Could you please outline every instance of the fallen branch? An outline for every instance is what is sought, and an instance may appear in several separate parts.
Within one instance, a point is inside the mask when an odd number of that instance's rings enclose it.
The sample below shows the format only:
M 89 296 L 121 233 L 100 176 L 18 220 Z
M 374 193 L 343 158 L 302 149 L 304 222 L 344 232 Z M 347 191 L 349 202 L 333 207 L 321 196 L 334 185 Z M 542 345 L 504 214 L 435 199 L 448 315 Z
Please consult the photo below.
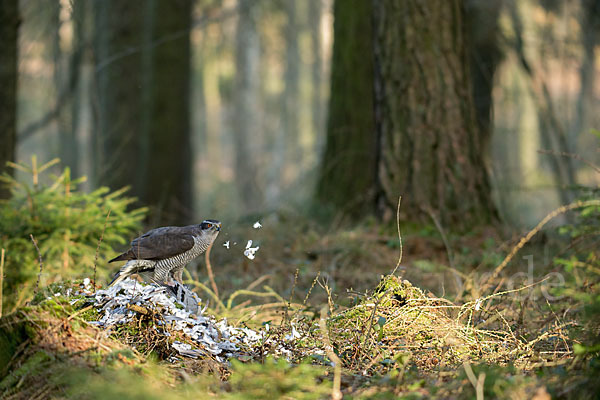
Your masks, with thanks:
M 592 206 L 600 206 L 600 200 L 589 200 L 585 201 L 577 201 L 560 207 L 546 215 L 546 216 L 537 226 L 527 233 L 511 251 L 494 271 L 481 291 L 485 291 L 490 286 L 490 282 L 497 278 L 500 273 L 508 264 L 520 249 L 523 248 L 526 243 L 530 241 L 532 237 L 536 234 L 551 220 L 557 216 L 574 209 Z

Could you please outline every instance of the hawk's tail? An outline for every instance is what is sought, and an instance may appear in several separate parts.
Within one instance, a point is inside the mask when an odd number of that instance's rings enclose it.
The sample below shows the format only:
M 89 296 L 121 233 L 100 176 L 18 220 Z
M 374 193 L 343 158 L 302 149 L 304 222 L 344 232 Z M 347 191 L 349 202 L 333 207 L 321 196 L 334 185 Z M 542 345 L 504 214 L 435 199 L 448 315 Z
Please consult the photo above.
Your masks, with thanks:
M 125 252 L 114 258 L 108 261 L 108 263 L 111 263 L 117 261 L 131 260 L 132 259 L 130 256 L 129 252 Z
M 133 262 L 131 261 L 122 266 L 120 270 L 117 272 L 108 286 L 111 286 L 129 277 L 134 274 L 143 272 L 152 271 L 154 267 L 143 266 L 133 260 Z

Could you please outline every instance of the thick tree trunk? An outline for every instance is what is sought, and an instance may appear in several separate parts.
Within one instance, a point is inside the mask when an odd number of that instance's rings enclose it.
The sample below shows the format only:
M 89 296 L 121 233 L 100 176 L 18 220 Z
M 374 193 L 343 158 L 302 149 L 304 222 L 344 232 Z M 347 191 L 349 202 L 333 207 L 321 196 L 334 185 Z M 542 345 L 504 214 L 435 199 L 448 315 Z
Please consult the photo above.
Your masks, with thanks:
M 373 71 L 372 8 L 370 0 L 353 2 L 351 6 L 346 2 L 336 1 L 334 5 L 334 37 L 331 79 L 331 89 L 326 144 L 322 159 L 321 170 L 316 195 L 319 200 L 350 216 L 358 216 L 374 211 L 377 143 L 375 133 L 373 101 Z
M 381 159 L 379 167 L 382 207 L 394 212 L 399 195 L 403 196 L 402 209 L 410 218 L 420 214 L 436 215 L 443 223 L 466 226 L 492 220 L 497 213 L 491 198 L 487 170 L 483 160 L 486 150 L 482 144 L 480 128 L 477 123 L 472 97 L 467 52 L 467 38 L 465 34 L 465 9 L 461 0 L 439 0 L 424 2 L 417 0 L 408 0 L 400 2 L 374 1 L 375 14 L 375 100 L 378 134 L 380 138 Z
M 86 77 L 84 76 L 86 68 L 90 63 L 90 48 L 89 41 L 90 35 L 91 4 L 84 1 L 78 1 L 73 3 L 72 19 L 73 29 L 73 43 L 70 64 L 70 75 L 69 80 L 73 92 L 70 110 L 71 116 L 70 134 L 63 137 L 61 135 L 61 140 L 67 145 L 73 146 L 69 149 L 64 149 L 62 143 L 61 146 L 63 153 L 62 157 L 63 161 L 71 164 L 72 177 L 77 177 L 84 174 L 86 157 L 80 157 L 80 150 L 85 146 L 80 146 L 79 139 L 81 130 L 89 136 L 84 123 L 85 108 L 89 106 L 89 99 L 84 95 L 87 91 L 85 84 Z
M 261 183 L 257 181 L 257 174 L 258 170 L 251 141 L 259 131 L 258 108 L 260 99 L 259 84 L 260 43 L 256 25 L 257 4 L 252 0 L 239 0 L 239 12 L 236 36 L 236 75 L 235 79 L 236 91 L 234 117 L 234 144 L 236 156 L 235 163 L 236 182 L 238 191 L 246 212 L 253 212 L 259 210 L 263 205 L 264 194 Z
M 15 161 L 16 137 L 16 108 L 17 100 L 16 96 L 18 71 L 17 66 L 18 30 L 20 22 L 19 9 L 19 0 L 5 0 L 0 7 L 0 118 L 0 173 L 6 171 L 12 174 L 12 169 L 6 169 L 6 161 Z M 0 198 L 7 198 L 11 193 L 0 186 Z
M 147 137 L 147 152 L 141 162 L 145 167 L 142 181 L 145 189 L 144 200 L 156 208 L 158 223 L 190 223 L 193 214 L 192 205 L 192 159 L 190 129 L 190 35 L 192 8 L 192 0 L 167 1 L 155 0 L 151 22 L 152 41 L 145 56 L 149 58 L 150 63 L 146 71 L 148 79 L 144 81 L 145 91 L 149 92 L 144 105 L 144 119 L 148 124 L 145 129 Z
M 132 194 L 151 207 L 153 224 L 182 223 L 189 222 L 192 212 L 191 185 L 191 147 L 189 129 L 189 101 L 191 0 L 164 1 L 152 0 L 143 3 L 114 0 L 96 2 L 96 68 L 98 121 L 96 146 L 98 157 L 95 174 L 99 182 L 115 189 L 128 185 L 132 185 Z
M 96 103 L 96 131 L 94 143 L 94 153 L 96 157 L 94 174 L 96 186 L 104 184 L 116 189 L 130 185 L 132 189 L 131 194 L 140 198 L 144 193 L 142 183 L 134 180 L 136 170 L 146 167 L 140 164 L 140 150 L 143 144 L 140 96 L 140 89 L 142 85 L 141 72 L 142 68 L 140 55 L 142 46 L 143 14 L 138 3 L 134 2 L 114 0 L 95 2 L 95 32 L 96 84 L 97 88 Z
M 476 119 L 484 148 L 488 147 L 492 130 L 492 93 L 495 71 L 502 57 L 502 53 L 499 44 L 499 32 L 498 21 L 503 0 L 488 0 L 484 1 L 474 0 L 465 0 L 468 43 L 468 53 L 474 106 L 476 114 Z

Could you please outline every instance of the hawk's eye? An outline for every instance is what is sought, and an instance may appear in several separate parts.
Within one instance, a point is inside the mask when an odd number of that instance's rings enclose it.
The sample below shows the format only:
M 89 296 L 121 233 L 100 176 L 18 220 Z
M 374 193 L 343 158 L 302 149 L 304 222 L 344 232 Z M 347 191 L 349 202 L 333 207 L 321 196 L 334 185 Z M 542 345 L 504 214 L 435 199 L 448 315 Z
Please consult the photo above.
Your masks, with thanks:
M 209 223 L 206 223 L 206 228 L 210 228 L 214 225 L 213 224 Z

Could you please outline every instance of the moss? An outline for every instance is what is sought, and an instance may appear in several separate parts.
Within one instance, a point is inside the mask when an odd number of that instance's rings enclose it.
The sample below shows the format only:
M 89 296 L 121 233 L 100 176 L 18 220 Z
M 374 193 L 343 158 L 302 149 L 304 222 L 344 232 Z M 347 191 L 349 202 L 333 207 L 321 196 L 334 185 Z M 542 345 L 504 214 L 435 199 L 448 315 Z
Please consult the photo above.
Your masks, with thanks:
M 24 381 L 29 376 L 31 377 L 39 375 L 43 371 L 48 368 L 49 364 L 54 363 L 54 358 L 42 350 L 36 352 L 32 355 L 16 369 L 10 371 L 0 382 L 0 390 L 5 391 L 16 386 L 19 386 L 19 382 Z
M 29 338 L 29 335 L 26 329 L 26 324 L 14 321 L 15 314 L 1 318 L 0 331 L 0 374 L 5 374 L 4 367 L 7 366 L 20 344 Z
M 121 336 L 136 336 L 140 333 L 140 329 L 138 328 L 137 324 L 128 323 L 126 324 L 121 324 L 117 326 L 113 329 L 114 334 L 118 337 Z
M 79 313 L 79 317 L 83 320 L 86 321 L 97 321 L 101 316 L 99 312 L 95 307 L 92 307 L 88 309 Z
M 374 291 L 373 297 L 379 301 L 379 305 L 384 307 L 389 306 L 400 307 L 406 304 L 408 300 L 422 299 L 427 298 L 419 288 L 415 287 L 407 280 L 402 280 L 394 275 L 382 276 L 380 282 Z
M 44 288 L 40 288 L 33 298 L 31 302 L 32 305 L 37 305 L 45 301 L 49 297 L 53 297 L 56 293 L 63 295 L 65 294 L 68 288 L 73 288 L 72 282 L 68 280 L 66 281 L 56 282 L 51 284 Z M 75 288 L 79 288 L 77 285 Z
M 409 350 L 422 367 L 431 368 L 438 364 L 443 359 L 446 364 L 460 364 L 464 358 L 478 359 L 482 350 L 478 343 L 477 332 L 467 328 L 459 321 L 450 317 L 441 299 L 429 297 L 409 282 L 393 276 L 384 276 L 370 297 L 366 296 L 354 307 L 330 318 L 328 324 L 331 339 L 338 354 L 348 367 L 354 367 L 364 361 L 368 365 L 372 365 L 370 361 L 375 357 L 382 359 L 392 358 Z
M 23 323 L 22 326 L 26 336 L 26 339 L 34 339 L 37 337 L 38 333 L 38 328 L 37 328 L 32 324 L 27 323 Z M 47 327 L 47 323 L 45 321 L 41 321 L 41 322 L 38 326 L 41 328 L 45 328 Z
M 306 363 L 302 363 L 292 367 L 285 359 L 275 360 L 269 357 L 262 363 L 253 363 L 245 364 L 236 360 L 232 360 L 232 368 L 233 372 L 230 379 L 231 390 L 233 393 L 232 398 L 252 398 L 256 399 L 271 398 L 284 398 L 305 399 L 324 398 L 331 393 L 331 381 L 321 379 L 325 372 L 324 368 Z
M 70 298 L 63 296 L 57 296 L 41 301 L 38 305 L 38 310 L 42 312 L 45 311 L 50 311 L 54 316 L 59 317 L 67 317 L 71 315 L 74 311 L 73 307 L 70 303 Z

